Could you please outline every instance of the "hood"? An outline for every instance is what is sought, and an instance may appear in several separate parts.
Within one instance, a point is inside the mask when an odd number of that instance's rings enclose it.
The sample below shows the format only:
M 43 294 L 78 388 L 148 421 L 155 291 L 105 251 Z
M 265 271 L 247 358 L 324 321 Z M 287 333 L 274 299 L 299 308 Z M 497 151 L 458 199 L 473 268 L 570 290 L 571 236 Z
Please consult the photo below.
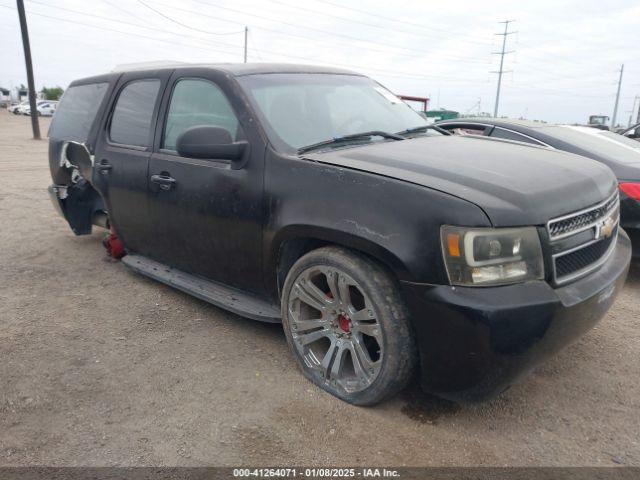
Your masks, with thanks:
M 447 193 L 474 203 L 485 211 L 494 226 L 542 225 L 552 218 L 579 210 L 599 202 L 614 192 L 617 187 L 616 178 L 608 167 L 595 161 L 569 153 L 482 138 L 449 136 L 436 137 L 420 137 L 403 141 L 381 142 L 369 145 L 307 154 L 303 156 L 314 161 L 365 171 L 409 182 Z

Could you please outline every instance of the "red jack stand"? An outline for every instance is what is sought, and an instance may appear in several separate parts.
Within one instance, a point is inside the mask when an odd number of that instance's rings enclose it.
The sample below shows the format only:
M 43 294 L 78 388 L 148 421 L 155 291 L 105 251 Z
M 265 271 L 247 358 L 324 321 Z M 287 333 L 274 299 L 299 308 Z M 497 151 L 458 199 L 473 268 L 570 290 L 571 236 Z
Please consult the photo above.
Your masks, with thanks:
M 113 229 L 112 228 L 110 232 L 103 240 L 103 245 L 107 251 L 107 255 L 115 259 L 119 259 L 125 256 L 126 252 L 122 243 Z

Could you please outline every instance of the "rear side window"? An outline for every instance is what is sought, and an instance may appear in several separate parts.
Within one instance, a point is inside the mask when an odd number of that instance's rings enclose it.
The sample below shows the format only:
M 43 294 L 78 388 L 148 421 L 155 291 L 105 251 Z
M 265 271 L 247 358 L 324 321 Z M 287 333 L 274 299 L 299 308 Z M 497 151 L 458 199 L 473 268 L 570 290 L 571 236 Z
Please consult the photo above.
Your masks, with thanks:
M 103 100 L 107 90 L 108 83 L 94 83 L 89 84 L 73 86 L 67 89 L 57 107 L 56 112 L 49 130 L 49 137 L 57 139 L 81 142 L 83 143 L 87 141 L 89 132 L 94 120 L 99 107 Z
M 125 145 L 145 147 L 150 146 L 151 123 L 154 109 L 160 86 L 160 81 L 155 79 L 134 81 L 126 85 L 120 94 L 115 107 L 111 121 L 109 136 L 112 142 Z
M 187 79 L 178 81 L 174 88 L 167 117 L 164 135 L 163 148 L 170 150 L 175 150 L 177 137 L 188 128 L 195 126 L 212 126 L 224 128 L 229 132 L 232 139 L 236 139 L 238 131 L 238 121 L 225 95 L 217 86 L 206 80 Z

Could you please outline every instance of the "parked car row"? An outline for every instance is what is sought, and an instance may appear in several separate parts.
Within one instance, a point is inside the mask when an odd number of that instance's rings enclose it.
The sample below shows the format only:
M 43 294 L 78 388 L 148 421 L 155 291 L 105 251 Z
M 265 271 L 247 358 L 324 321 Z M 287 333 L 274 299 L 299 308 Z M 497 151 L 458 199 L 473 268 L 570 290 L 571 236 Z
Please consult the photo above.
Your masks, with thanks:
M 594 326 L 608 310 L 625 282 L 631 258 L 631 240 L 619 225 L 621 205 L 630 227 L 637 190 L 634 149 L 573 129 L 556 129 L 493 121 L 431 124 L 387 89 L 364 75 L 341 69 L 283 64 L 226 64 L 133 69 L 74 81 L 65 93 L 49 130 L 49 162 L 53 183 L 49 190 L 54 205 L 77 235 L 91 234 L 93 223 L 112 229 L 105 245 L 131 269 L 241 315 L 266 322 L 282 322 L 288 345 L 302 373 L 314 384 L 349 403 L 370 406 L 394 394 L 416 377 L 427 392 L 454 400 L 473 401 L 499 394 L 525 373 Z
M 37 110 L 39 116 L 52 116 L 55 112 L 58 103 L 57 101 L 41 100 L 37 102 Z M 12 105 L 7 108 L 8 112 L 18 115 L 31 115 L 31 110 L 30 105 L 28 101 L 24 101 L 17 104 Z

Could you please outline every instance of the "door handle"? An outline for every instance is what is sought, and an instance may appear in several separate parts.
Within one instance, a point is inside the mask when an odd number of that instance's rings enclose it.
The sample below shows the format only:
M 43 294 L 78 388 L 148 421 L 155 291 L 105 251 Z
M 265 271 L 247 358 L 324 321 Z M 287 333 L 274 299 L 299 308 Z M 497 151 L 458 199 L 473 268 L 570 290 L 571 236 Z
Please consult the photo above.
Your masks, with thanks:
M 162 175 L 164 174 L 157 175 L 157 174 L 150 177 L 151 182 L 158 185 L 161 190 L 167 191 L 171 189 L 177 183 L 176 180 L 168 175 Z
M 102 159 L 96 168 L 103 175 L 105 175 L 109 173 L 113 168 L 113 166 L 109 164 L 107 160 L 106 159 Z

